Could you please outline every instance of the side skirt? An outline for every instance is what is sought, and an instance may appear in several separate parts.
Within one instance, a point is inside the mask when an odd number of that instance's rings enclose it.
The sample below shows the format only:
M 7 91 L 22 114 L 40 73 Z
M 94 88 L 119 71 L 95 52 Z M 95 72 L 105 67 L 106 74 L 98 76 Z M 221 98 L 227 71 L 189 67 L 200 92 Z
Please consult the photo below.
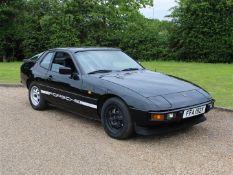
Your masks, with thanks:
M 70 110 L 66 108 L 59 105 L 55 105 L 51 103 L 49 103 L 49 107 L 50 106 L 56 109 L 60 109 L 69 113 L 82 117 L 93 121 L 97 121 L 101 122 L 100 117 L 98 116 L 95 118 L 91 117 L 87 115 L 84 115 L 72 110 Z

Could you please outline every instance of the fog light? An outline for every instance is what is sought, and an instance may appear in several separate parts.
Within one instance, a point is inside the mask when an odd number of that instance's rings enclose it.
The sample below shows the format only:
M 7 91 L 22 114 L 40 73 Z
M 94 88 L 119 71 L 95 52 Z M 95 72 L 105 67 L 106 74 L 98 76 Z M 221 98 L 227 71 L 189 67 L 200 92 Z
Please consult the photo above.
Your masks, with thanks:
M 160 121 L 164 121 L 165 117 L 163 114 L 152 114 L 151 116 L 151 120 Z
M 167 119 L 170 120 L 174 119 L 175 118 L 175 114 L 174 113 L 171 113 L 167 114 Z

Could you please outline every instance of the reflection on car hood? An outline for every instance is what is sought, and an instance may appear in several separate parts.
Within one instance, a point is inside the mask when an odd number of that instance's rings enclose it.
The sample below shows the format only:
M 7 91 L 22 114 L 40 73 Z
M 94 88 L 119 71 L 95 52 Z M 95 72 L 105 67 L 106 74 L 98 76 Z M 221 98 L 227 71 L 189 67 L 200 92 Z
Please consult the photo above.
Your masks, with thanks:
M 103 79 L 130 89 L 137 92 L 138 93 L 145 97 L 154 97 L 154 96 L 170 94 L 198 89 L 200 89 L 199 88 L 189 83 L 164 74 L 150 71 L 146 70 L 142 70 L 140 71 L 123 72 L 117 73 L 113 73 L 105 75 L 104 74 L 101 78 Z

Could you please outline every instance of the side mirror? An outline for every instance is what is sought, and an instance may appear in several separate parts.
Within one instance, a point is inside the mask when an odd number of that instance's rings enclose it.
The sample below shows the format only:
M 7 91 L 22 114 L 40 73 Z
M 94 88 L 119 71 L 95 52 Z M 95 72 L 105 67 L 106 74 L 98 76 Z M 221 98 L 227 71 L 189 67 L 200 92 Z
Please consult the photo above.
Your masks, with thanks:
M 71 75 L 72 73 L 72 72 L 71 68 L 67 67 L 60 67 L 59 69 L 59 73 L 62 74 L 67 75 Z

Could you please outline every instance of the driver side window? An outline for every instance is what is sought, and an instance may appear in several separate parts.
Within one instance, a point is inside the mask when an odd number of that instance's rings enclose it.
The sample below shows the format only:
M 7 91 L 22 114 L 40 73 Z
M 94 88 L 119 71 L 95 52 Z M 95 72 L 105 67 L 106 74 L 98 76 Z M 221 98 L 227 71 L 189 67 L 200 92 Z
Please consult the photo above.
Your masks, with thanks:
M 59 73 L 59 68 L 61 67 L 65 67 L 72 68 L 70 69 L 74 72 L 77 72 L 74 64 L 73 61 L 68 53 L 64 52 L 56 52 L 55 56 L 52 63 L 51 71 Z
M 49 70 L 50 64 L 52 60 L 53 56 L 54 53 L 52 52 L 51 52 L 47 53 L 47 54 L 43 59 L 40 64 L 40 66 L 48 70 Z

